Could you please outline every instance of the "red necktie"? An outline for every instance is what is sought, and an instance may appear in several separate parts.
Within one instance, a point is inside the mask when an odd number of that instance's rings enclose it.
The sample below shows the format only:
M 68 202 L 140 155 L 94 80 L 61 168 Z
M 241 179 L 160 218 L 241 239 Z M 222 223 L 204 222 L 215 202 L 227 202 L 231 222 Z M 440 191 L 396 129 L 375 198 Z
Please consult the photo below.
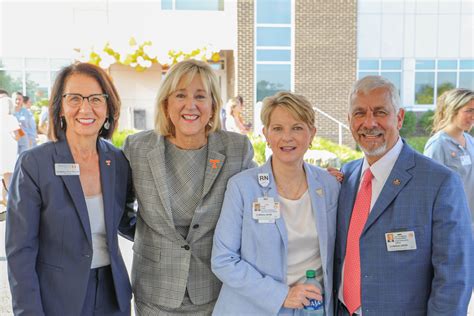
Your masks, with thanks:
M 347 240 L 345 261 L 344 265 L 343 296 L 345 305 L 352 315 L 361 305 L 361 292 L 360 285 L 361 281 L 360 258 L 360 250 L 359 245 L 360 237 L 368 217 L 371 203 L 372 187 L 372 180 L 373 176 L 369 167 L 364 174 L 361 186 L 356 198 L 350 222 Z

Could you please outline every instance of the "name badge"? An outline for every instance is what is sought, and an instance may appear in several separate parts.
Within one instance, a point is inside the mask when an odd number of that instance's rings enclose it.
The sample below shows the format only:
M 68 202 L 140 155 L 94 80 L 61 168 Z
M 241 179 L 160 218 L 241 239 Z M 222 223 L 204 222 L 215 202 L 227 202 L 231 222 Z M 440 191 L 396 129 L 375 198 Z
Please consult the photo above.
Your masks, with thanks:
M 464 155 L 460 156 L 461 163 L 463 166 L 467 166 L 472 164 L 471 157 L 468 155 Z
M 273 198 L 263 197 L 262 198 L 258 198 L 258 200 L 252 204 L 252 217 L 260 223 L 275 223 L 275 220 L 280 218 L 280 206 L 279 202 L 275 202 Z
M 390 232 L 385 234 L 386 244 L 388 252 L 394 251 L 417 250 L 415 235 L 414 231 L 403 231 L 401 232 Z
M 55 166 L 55 175 L 58 176 L 71 176 L 80 175 L 80 168 L 79 164 L 71 163 L 56 163 Z

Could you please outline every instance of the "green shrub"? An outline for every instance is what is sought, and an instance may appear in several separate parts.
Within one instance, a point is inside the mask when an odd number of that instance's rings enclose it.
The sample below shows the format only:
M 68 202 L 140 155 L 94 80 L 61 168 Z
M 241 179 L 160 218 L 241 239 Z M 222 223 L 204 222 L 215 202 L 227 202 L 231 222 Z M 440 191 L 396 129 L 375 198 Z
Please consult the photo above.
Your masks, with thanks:
M 428 110 L 421 116 L 418 123 L 422 130 L 428 133 L 428 134 L 431 132 L 432 128 L 433 121 L 434 115 L 434 111 L 432 110 Z
M 414 132 L 416 131 L 416 127 L 417 121 L 415 113 L 412 111 L 407 111 L 404 118 L 403 125 L 400 131 L 400 135 L 403 137 L 408 137 L 413 136 Z
M 343 145 L 339 145 L 329 140 L 319 137 L 315 137 L 312 144 L 312 149 L 325 150 L 334 153 L 340 160 L 342 165 L 353 160 L 359 159 L 363 157 L 363 153 L 359 151 L 354 150 L 347 146 Z
M 406 138 L 407 143 L 413 148 L 418 151 L 418 152 L 423 153 L 425 144 L 429 138 L 428 136 L 417 136 L 419 137 L 414 137 Z
M 116 130 L 113 135 L 112 138 L 112 142 L 114 146 L 118 148 L 122 148 L 125 140 L 127 136 L 133 134 L 137 132 L 136 130 L 131 130 L 123 129 L 125 130 L 118 131 Z
M 250 133 L 247 135 L 251 142 L 253 146 L 254 152 L 254 159 L 253 159 L 259 166 L 265 163 L 266 159 L 265 154 L 266 145 L 266 141 L 264 137 L 256 135 L 253 135 L 253 133 Z

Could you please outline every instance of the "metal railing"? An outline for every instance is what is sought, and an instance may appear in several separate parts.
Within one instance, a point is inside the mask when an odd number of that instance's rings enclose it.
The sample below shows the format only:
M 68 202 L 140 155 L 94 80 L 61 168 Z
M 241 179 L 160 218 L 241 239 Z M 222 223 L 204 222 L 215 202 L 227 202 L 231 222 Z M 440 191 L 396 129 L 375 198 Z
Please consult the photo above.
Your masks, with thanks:
M 334 122 L 338 124 L 338 144 L 342 146 L 343 128 L 347 130 L 348 131 L 350 131 L 349 127 L 343 123 L 339 121 L 335 118 L 323 111 L 316 107 L 313 107 L 313 109 L 327 118 Z

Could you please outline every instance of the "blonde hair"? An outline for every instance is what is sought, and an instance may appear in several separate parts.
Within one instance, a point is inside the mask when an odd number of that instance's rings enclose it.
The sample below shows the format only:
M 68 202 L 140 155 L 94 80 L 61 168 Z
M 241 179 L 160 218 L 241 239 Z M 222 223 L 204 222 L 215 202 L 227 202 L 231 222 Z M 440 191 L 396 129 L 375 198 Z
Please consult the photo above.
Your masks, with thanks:
M 227 117 L 232 116 L 234 116 L 233 113 L 235 107 L 239 105 L 239 102 L 237 98 L 230 98 L 226 104 L 225 108 Z
M 438 98 L 436 110 L 434 115 L 432 133 L 435 133 L 445 128 L 451 123 L 453 119 L 458 113 L 460 109 L 467 105 L 470 101 L 474 100 L 474 91 L 469 90 L 467 89 L 459 88 L 457 89 L 453 89 L 445 92 Z
M 263 100 L 263 104 L 260 116 L 261 116 L 261 120 L 265 128 L 268 128 L 270 124 L 270 118 L 272 113 L 277 107 L 281 107 L 289 111 L 293 117 L 302 121 L 308 125 L 311 128 L 315 127 L 315 113 L 311 104 L 304 96 L 285 91 L 283 91 L 271 96 L 267 97 Z
M 206 134 L 221 129 L 219 112 L 222 106 L 222 102 L 219 83 L 217 77 L 212 69 L 207 63 L 200 61 L 190 59 L 177 63 L 169 70 L 160 87 L 158 93 L 156 103 L 155 131 L 164 136 L 175 136 L 175 128 L 167 113 L 168 97 L 180 88 L 180 84 L 188 86 L 197 74 L 199 76 L 207 93 L 210 94 L 212 102 L 212 112 L 210 120 L 206 128 Z

